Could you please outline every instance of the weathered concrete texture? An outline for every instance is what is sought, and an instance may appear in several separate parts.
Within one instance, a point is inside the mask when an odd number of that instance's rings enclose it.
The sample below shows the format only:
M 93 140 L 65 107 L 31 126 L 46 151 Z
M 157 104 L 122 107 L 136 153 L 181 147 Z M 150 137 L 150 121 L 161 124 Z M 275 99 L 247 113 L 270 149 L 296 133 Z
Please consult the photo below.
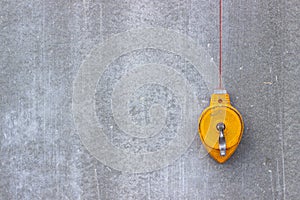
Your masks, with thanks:
M 101 43 L 115 34 L 142 27 L 157 27 L 172 30 L 191 38 L 197 44 L 205 49 L 213 61 L 218 59 L 218 1 L 170 1 L 148 0 L 108 1 L 92 0 L 49 1 L 27 0 L 19 1 L 1 0 L 0 5 L 0 113 L 1 119 L 0 150 L 0 200 L 19 199 L 204 199 L 299 199 L 300 194 L 299 187 L 300 176 L 298 164 L 300 160 L 300 140 L 299 135 L 300 113 L 299 22 L 299 0 L 279 1 L 275 0 L 257 1 L 224 1 L 224 81 L 233 103 L 243 115 L 245 123 L 245 132 L 241 143 L 237 151 L 227 163 L 219 165 L 207 156 L 203 156 L 200 140 L 197 136 L 185 153 L 166 167 L 145 173 L 130 173 L 116 170 L 98 160 L 86 149 L 79 136 L 73 116 L 72 109 L 73 82 L 82 63 L 95 45 Z M 126 53 L 113 61 L 99 79 L 95 92 L 95 107 L 100 126 L 116 148 L 126 152 L 142 153 L 153 152 L 162 149 L 177 136 L 181 134 L 178 130 L 181 110 L 176 94 L 168 88 L 158 84 L 146 85 L 137 89 L 129 102 L 129 114 L 134 124 L 143 125 L 151 123 L 151 112 L 149 117 L 148 110 L 166 118 L 167 127 L 151 138 L 134 140 L 132 135 L 126 134 L 115 124 L 109 103 L 111 99 L 107 94 L 113 91 L 114 80 L 120 80 L 131 67 L 130 62 L 135 61 L 139 63 L 154 62 L 172 66 L 191 86 L 195 95 L 201 100 L 208 98 L 207 88 L 202 74 L 197 73 L 196 68 L 184 56 L 156 49 L 150 48 Z M 142 104 L 138 104 L 140 98 L 145 99 Z M 196 135 L 197 126 L 191 132 Z M 152 109 L 151 102 L 158 106 Z

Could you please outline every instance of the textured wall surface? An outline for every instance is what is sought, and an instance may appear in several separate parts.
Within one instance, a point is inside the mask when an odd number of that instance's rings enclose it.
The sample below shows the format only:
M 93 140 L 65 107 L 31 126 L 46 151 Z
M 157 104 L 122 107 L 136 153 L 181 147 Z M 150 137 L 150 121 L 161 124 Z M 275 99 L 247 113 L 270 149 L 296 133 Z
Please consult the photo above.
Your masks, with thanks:
M 197 117 L 208 103 L 210 91 L 215 79 L 218 54 L 218 1 L 206 1 L 188 0 L 183 1 L 135 0 L 118 1 L 90 0 L 76 1 L 0 0 L 0 131 L 0 200 L 21 199 L 235 199 L 299 199 L 300 121 L 299 13 L 299 0 L 277 1 L 232 0 L 224 2 L 224 61 L 224 82 L 234 105 L 242 113 L 245 123 L 245 130 L 240 146 L 230 160 L 221 166 L 206 155 L 197 133 Z

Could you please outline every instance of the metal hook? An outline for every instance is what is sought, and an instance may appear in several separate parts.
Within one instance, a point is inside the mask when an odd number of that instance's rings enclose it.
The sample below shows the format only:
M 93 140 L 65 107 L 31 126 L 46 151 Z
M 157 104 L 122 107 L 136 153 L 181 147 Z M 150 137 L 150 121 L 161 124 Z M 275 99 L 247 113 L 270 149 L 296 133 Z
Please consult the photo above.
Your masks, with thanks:
M 225 124 L 221 122 L 219 123 L 218 123 L 216 127 L 219 132 L 219 144 L 220 154 L 221 156 L 225 156 L 226 154 L 226 143 L 224 133 L 225 128 Z

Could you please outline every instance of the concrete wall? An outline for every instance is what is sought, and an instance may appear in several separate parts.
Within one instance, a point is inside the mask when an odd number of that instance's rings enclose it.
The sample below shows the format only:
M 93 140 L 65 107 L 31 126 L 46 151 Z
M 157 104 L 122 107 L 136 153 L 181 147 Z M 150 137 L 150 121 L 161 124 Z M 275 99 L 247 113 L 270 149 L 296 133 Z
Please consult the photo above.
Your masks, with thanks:
M 0 5 L 0 113 L 1 119 L 0 150 L 0 200 L 19 199 L 227 199 L 299 199 L 299 154 L 300 150 L 299 135 L 300 114 L 299 43 L 299 1 L 294 0 L 282 1 L 275 0 L 257 1 L 224 1 L 224 82 L 234 105 L 242 113 L 245 123 L 244 135 L 238 150 L 227 163 L 220 165 L 207 156 L 197 135 L 197 118 L 208 103 L 210 93 L 216 80 L 218 53 L 218 1 L 156 1 L 147 0 L 109 1 L 91 0 L 47 1 L 29 0 L 17 1 L 1 0 Z

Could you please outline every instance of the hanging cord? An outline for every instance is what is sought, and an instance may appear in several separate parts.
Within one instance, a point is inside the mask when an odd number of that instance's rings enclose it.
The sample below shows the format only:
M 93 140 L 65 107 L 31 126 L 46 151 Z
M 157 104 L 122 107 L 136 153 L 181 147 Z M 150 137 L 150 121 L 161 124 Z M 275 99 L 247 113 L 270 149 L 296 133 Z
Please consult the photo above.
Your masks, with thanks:
M 222 89 L 222 0 L 220 0 L 219 3 L 219 88 Z

